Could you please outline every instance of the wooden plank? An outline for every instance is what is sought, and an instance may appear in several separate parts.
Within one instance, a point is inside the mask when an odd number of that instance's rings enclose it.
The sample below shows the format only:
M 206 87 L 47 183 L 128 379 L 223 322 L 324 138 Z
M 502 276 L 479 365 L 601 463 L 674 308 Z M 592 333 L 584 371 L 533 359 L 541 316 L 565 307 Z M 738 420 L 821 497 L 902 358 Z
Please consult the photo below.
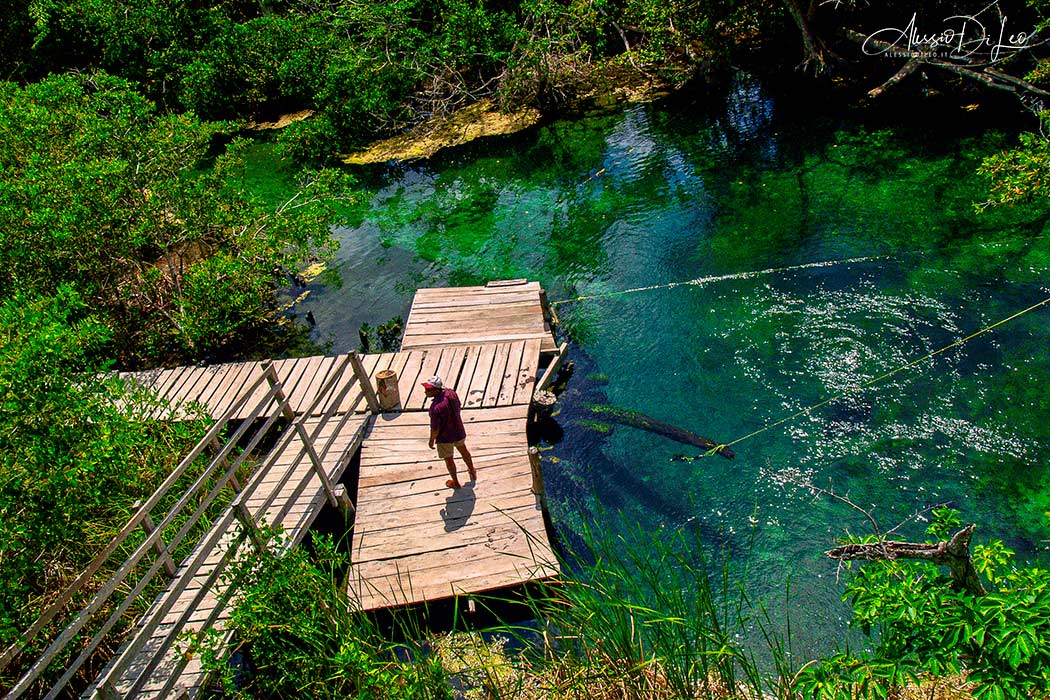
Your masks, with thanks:
M 212 410 L 209 401 L 211 397 L 221 385 L 228 369 L 227 365 L 215 365 L 205 368 L 205 373 L 201 380 L 196 383 L 193 390 L 196 395 L 188 398 L 193 401 L 199 402 L 207 408 L 209 413 L 215 415 Z
M 213 411 L 213 416 L 220 416 L 242 396 L 247 386 L 249 386 L 259 370 L 259 363 L 252 361 L 239 363 L 236 371 L 232 373 L 230 386 L 226 394 L 218 400 L 217 410 Z
M 296 397 L 298 386 L 302 379 L 309 364 L 309 358 L 295 358 L 287 361 L 287 365 L 278 371 L 278 375 L 281 379 L 284 395 L 288 401 L 289 406 L 294 408 L 294 401 Z
M 437 342 L 445 345 L 464 344 L 468 342 L 482 343 L 487 342 L 501 342 L 527 339 L 532 336 L 541 339 L 546 332 L 541 324 L 530 323 L 517 320 L 498 323 L 491 320 L 458 324 L 439 323 L 435 324 L 428 323 L 417 325 L 411 332 L 406 334 L 406 340 L 412 342 Z
M 163 370 L 153 385 L 156 392 L 163 398 L 171 400 L 168 394 L 172 386 L 185 371 L 188 368 L 184 366 Z
M 301 359 L 302 370 L 296 380 L 295 384 L 287 393 L 289 403 L 294 413 L 301 413 L 315 397 L 308 392 L 310 388 L 316 381 L 316 377 L 324 357 L 314 356 Z
M 420 383 L 433 376 L 440 360 L 442 350 L 438 348 L 427 351 L 420 368 L 416 383 L 412 385 L 408 394 L 402 394 L 402 407 L 407 410 L 418 410 L 424 408 L 426 401 L 425 390 Z
M 510 572 L 518 573 L 543 567 L 556 561 L 549 549 L 543 553 L 551 556 L 550 563 L 538 558 L 524 558 L 519 552 L 528 550 L 530 544 L 536 546 L 537 542 L 530 542 L 527 534 L 519 532 L 516 537 L 499 542 L 497 546 L 488 546 L 481 544 L 472 544 L 430 553 L 425 556 L 411 556 L 361 562 L 355 565 L 353 575 L 367 577 L 374 584 L 378 578 L 402 572 L 411 572 L 417 583 L 428 579 L 446 583 L 452 581 L 491 575 L 495 573 Z
M 434 373 L 442 378 L 445 386 L 454 389 L 459 379 L 463 364 L 463 360 L 466 348 L 461 346 L 444 349 L 437 367 Z
M 328 411 L 347 382 L 352 380 L 353 374 L 351 366 L 347 363 L 343 376 L 327 397 L 322 402 L 315 413 L 318 415 L 322 415 Z M 335 358 L 335 366 L 341 365 L 347 359 L 347 355 L 340 355 Z M 351 387 L 347 392 L 347 396 L 355 394 L 360 397 L 360 390 L 355 387 Z
M 255 390 L 242 405 L 235 418 L 242 419 L 249 416 L 255 406 L 269 390 L 269 383 L 264 379 Z M 261 364 L 255 364 L 245 381 L 245 387 L 252 386 L 263 374 L 263 370 Z M 270 407 L 266 410 L 266 414 L 269 415 L 269 411 L 276 410 L 276 402 L 271 401 Z
M 483 407 L 490 407 L 495 406 L 499 393 L 504 373 L 507 365 L 510 347 L 509 344 L 500 344 L 497 349 L 489 375 L 483 399 Z
M 537 378 L 538 364 L 541 342 L 535 339 L 526 340 L 523 351 L 522 362 L 518 372 L 514 386 L 514 391 L 511 403 L 527 405 L 531 403 L 534 389 Z
M 422 480 L 430 476 L 442 476 L 443 460 L 439 460 L 432 451 L 429 459 L 421 459 L 419 453 L 401 453 L 385 452 L 376 457 L 370 457 L 368 462 L 362 466 L 363 471 L 367 470 L 367 474 L 363 473 L 360 477 L 359 489 L 365 486 Z M 490 448 L 475 445 L 469 446 L 475 466 L 478 470 L 484 467 L 486 458 L 508 456 L 512 448 L 502 446 Z M 516 452 L 518 460 L 525 460 L 519 448 Z M 444 481 L 439 484 L 430 484 L 437 490 Z M 457 458 L 456 463 L 462 468 L 462 460 Z
M 362 536 L 377 532 L 391 532 L 402 527 L 428 524 L 433 526 L 447 510 L 453 518 L 456 513 L 468 507 L 474 508 L 471 498 L 463 496 L 457 500 L 452 498 L 445 498 L 440 501 L 418 501 L 411 507 L 404 506 L 390 512 L 382 514 L 381 525 L 363 522 L 355 528 L 355 534 Z M 486 499 L 483 505 L 479 503 L 475 511 L 480 512 L 498 512 L 531 506 L 540 510 L 539 497 L 526 489 L 497 498 Z M 460 489 L 458 493 L 468 489 Z
M 485 409 L 477 408 L 464 409 L 461 413 L 461 417 L 465 424 L 480 423 L 516 419 L 527 415 L 527 409 L 522 406 L 506 406 Z M 429 418 L 427 413 L 417 411 L 407 412 L 378 416 L 373 424 L 373 430 L 379 430 L 393 425 L 428 424 Z
M 435 461 L 428 463 L 409 462 L 398 464 L 369 465 L 362 468 L 358 497 L 359 503 L 364 503 L 371 499 L 388 499 L 398 495 L 413 496 L 423 493 L 430 493 L 432 497 L 446 498 L 453 494 L 444 486 L 444 481 L 433 481 L 431 477 L 440 477 L 443 463 Z M 491 480 L 498 476 L 506 491 L 515 488 L 510 482 L 503 484 L 504 479 L 513 480 L 520 474 L 526 474 L 527 457 L 497 453 L 477 454 L 473 462 L 479 474 L 479 482 L 498 483 Z M 521 484 L 523 488 L 531 488 L 530 482 Z
M 514 289 L 505 287 L 499 288 L 491 286 L 455 287 L 443 287 L 421 288 L 416 291 L 414 299 L 441 299 L 465 297 L 490 296 L 497 296 L 502 294 L 539 291 L 540 287 L 538 282 L 527 283 Z
M 374 610 L 429 601 L 434 601 L 452 597 L 484 592 L 522 583 L 526 580 L 520 574 L 509 574 L 502 575 L 490 575 L 483 578 L 468 577 L 458 578 L 443 590 L 429 587 L 417 587 L 411 592 L 395 589 L 387 595 L 381 591 L 350 591 L 358 600 L 362 610 Z M 542 569 L 529 576 L 528 580 L 538 580 L 552 577 L 559 573 L 553 569 Z
M 464 525 L 457 521 L 454 531 L 444 532 L 444 523 L 440 520 L 420 527 L 400 529 L 385 536 L 381 534 L 367 535 L 354 541 L 351 558 L 355 564 L 382 558 L 389 559 L 401 557 L 426 555 L 467 545 L 479 537 L 494 543 L 501 539 L 512 541 L 524 532 L 533 533 L 540 539 L 545 539 L 543 516 L 530 506 L 513 513 L 489 513 L 479 517 L 470 516 Z M 530 552 L 526 549 L 521 554 L 526 557 Z
M 506 437 L 508 439 L 514 437 L 524 441 L 525 437 L 524 427 L 518 425 L 517 421 L 512 419 L 500 421 L 477 421 L 465 423 L 469 436 L 484 436 L 489 435 Z M 381 427 L 370 432 L 370 436 L 373 440 L 371 444 L 391 442 L 396 443 L 412 439 L 421 434 L 425 434 L 428 423 L 406 423 L 388 427 Z
M 478 592 L 524 581 L 547 577 L 557 572 L 553 564 L 546 564 L 514 555 L 480 551 L 459 552 L 463 562 L 458 565 L 454 562 L 422 566 L 430 563 L 431 557 L 421 558 L 412 557 L 364 566 L 351 574 L 355 581 L 365 583 L 364 589 L 376 596 L 389 597 L 399 595 L 424 598 L 430 600 L 455 594 Z M 455 555 L 455 551 L 441 559 L 448 562 Z
M 187 382 L 191 382 L 196 381 L 197 372 L 203 368 L 199 367 L 186 367 L 186 372 L 179 376 L 178 379 L 169 386 L 167 392 L 174 403 L 182 403 L 182 397 L 185 392 Z
M 507 363 L 502 376 L 499 392 L 496 399 L 496 405 L 507 405 L 512 404 L 517 378 L 523 358 L 525 341 L 519 341 L 509 345 Z
M 453 336 L 467 334 L 483 336 L 487 334 L 500 333 L 504 334 L 533 332 L 538 333 L 545 331 L 542 318 L 538 315 L 532 317 L 521 314 L 492 313 L 490 309 L 483 312 L 472 312 L 468 315 L 442 313 L 436 318 L 428 316 L 421 317 L 406 333 L 406 337 L 412 338 L 429 335 L 446 335 Z M 446 315 L 450 318 L 440 318 Z
M 459 297 L 443 299 L 417 299 L 412 306 L 413 311 L 427 309 L 499 306 L 509 304 L 524 304 L 536 302 L 538 295 L 533 291 L 515 291 L 496 296 L 472 298 L 468 297 Z
M 481 348 L 480 346 L 473 345 L 464 347 L 464 356 L 463 363 L 457 383 L 454 389 L 460 397 L 462 404 L 463 396 L 469 388 L 477 363 Z
M 479 355 L 475 371 L 470 384 L 465 394 L 460 394 L 461 402 L 464 408 L 481 407 L 485 396 L 485 391 L 497 351 L 498 346 L 490 344 L 483 346 Z
M 407 401 L 412 391 L 423 378 L 420 378 L 421 369 L 428 350 L 416 350 L 408 352 L 402 351 L 407 356 L 402 370 L 399 374 L 398 385 L 399 395 L 401 399 L 401 406 L 405 409 L 408 405 Z
M 180 377 L 178 382 L 169 390 L 173 396 L 172 405 L 176 405 L 183 406 L 191 401 L 190 396 L 195 396 L 199 391 L 194 392 L 194 388 L 199 381 L 207 375 L 207 368 L 192 367 Z M 176 414 L 177 419 L 182 419 L 190 417 L 191 413 L 181 407 Z
M 414 348 L 434 346 L 445 346 L 455 344 L 474 344 L 495 343 L 500 344 L 517 340 L 525 340 L 533 338 L 542 339 L 550 334 L 543 331 L 524 331 L 519 333 L 515 332 L 502 333 L 498 332 L 486 332 L 477 334 L 470 332 L 450 332 L 439 334 L 417 335 L 410 336 Z
M 300 408 L 300 412 L 305 412 L 329 379 L 331 375 L 335 370 L 338 365 L 338 358 L 332 357 L 321 357 L 322 361 L 315 370 L 312 378 L 309 384 L 306 388 L 305 392 L 309 399 L 302 404 Z M 325 402 L 323 399 L 314 409 L 315 415 L 322 411 Z M 341 388 L 340 383 L 336 382 L 332 389 L 332 392 L 338 392 Z M 344 379 L 348 375 L 344 372 Z
M 514 278 L 516 279 L 498 280 L 489 281 L 486 285 L 486 288 L 493 288 L 513 286 L 526 285 L 539 287 L 539 283 L 535 282 L 529 285 L 527 278 Z
M 437 323 L 452 324 L 500 319 L 501 321 L 509 319 L 523 319 L 541 327 L 543 322 L 541 305 L 538 300 L 534 302 L 509 304 L 502 304 L 475 308 L 469 307 L 459 310 L 450 310 L 444 307 L 421 309 L 414 314 L 412 325 L 431 324 Z
M 243 377 L 247 376 L 250 372 L 250 363 L 233 363 L 227 368 L 226 375 L 223 379 L 221 388 L 217 389 L 209 399 L 207 404 L 209 412 L 213 417 L 221 416 L 228 408 L 239 394 L 242 386 Z
M 514 534 L 522 530 L 543 532 L 543 518 L 541 510 L 532 505 L 528 505 L 502 512 L 471 513 L 450 532 L 445 532 L 443 521 L 439 518 L 432 522 L 404 528 L 391 532 L 382 530 L 362 537 L 353 544 L 354 561 L 363 561 L 374 557 L 379 553 L 386 557 L 401 556 L 436 551 L 461 544 L 479 535 L 490 537 L 496 533 L 485 531 L 493 528 Z

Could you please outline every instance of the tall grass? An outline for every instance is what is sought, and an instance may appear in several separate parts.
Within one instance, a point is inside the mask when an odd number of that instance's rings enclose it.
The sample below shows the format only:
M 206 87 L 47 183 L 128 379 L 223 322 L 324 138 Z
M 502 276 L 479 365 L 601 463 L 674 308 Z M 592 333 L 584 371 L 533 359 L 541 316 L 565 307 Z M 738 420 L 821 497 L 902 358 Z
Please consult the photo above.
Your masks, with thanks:
M 281 554 L 279 546 L 262 558 L 241 564 L 243 592 L 232 620 L 242 646 L 251 656 L 252 676 L 236 678 L 226 666 L 223 684 L 228 695 L 237 697 L 370 698 L 447 698 L 535 700 L 567 700 L 788 697 L 787 682 L 791 675 L 790 635 L 775 631 L 765 607 L 750 600 L 734 579 L 726 558 L 711 573 L 698 532 L 652 533 L 619 525 L 615 538 L 595 530 L 584 534 L 585 545 L 562 562 L 563 570 L 576 569 L 559 580 L 535 587 L 516 603 L 520 616 L 532 618 L 526 626 L 500 622 L 489 629 L 441 634 L 426 633 L 419 611 L 392 614 L 392 628 L 382 629 L 345 594 L 345 555 L 328 540 L 319 537 L 312 557 L 302 550 Z M 743 640 L 766 639 L 758 653 Z M 491 598 L 490 609 L 506 610 L 506 601 Z M 215 647 L 210 666 L 225 668 Z M 454 615 L 452 626 L 465 626 L 464 619 Z M 517 651 L 509 654 L 504 647 L 509 641 Z
M 752 602 L 741 586 L 735 585 L 727 556 L 713 568 L 703 553 L 705 548 L 698 531 L 652 532 L 620 522 L 614 530 L 625 534 L 610 536 L 595 530 L 584 531 L 582 551 L 573 552 L 567 559 L 587 563 L 559 584 L 547 586 L 528 600 L 534 614 L 548 632 L 551 661 L 571 670 L 578 688 L 552 688 L 557 696 L 578 697 L 612 680 L 625 691 L 623 697 L 760 697 L 781 692 L 780 676 L 791 676 L 790 635 L 775 631 L 764 606 Z M 768 647 L 757 654 L 743 642 L 759 630 Z M 772 663 L 762 664 L 756 659 L 769 657 Z

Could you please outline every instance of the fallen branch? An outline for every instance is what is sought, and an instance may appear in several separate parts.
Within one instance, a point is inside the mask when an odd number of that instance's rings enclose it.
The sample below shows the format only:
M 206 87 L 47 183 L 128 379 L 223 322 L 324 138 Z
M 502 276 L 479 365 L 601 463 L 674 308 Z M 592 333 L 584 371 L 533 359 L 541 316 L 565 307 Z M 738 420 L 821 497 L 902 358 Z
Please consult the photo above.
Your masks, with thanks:
M 944 60 L 935 57 L 916 54 L 911 57 L 904 66 L 891 78 L 869 92 L 870 97 L 877 97 L 920 67 L 927 66 L 944 70 L 980 83 L 988 87 L 1014 93 L 1021 97 L 1029 95 L 1041 98 L 1050 98 L 1049 92 L 1029 82 L 986 65 L 965 65 L 961 63 Z M 884 51 L 892 51 L 896 47 L 890 43 L 873 39 L 853 30 L 843 32 L 845 37 L 859 44 L 865 44 Z
M 972 562 L 969 550 L 970 541 L 976 528 L 976 524 L 971 524 L 953 535 L 949 540 L 935 543 L 914 543 L 882 540 L 870 543 L 853 543 L 834 548 L 826 552 L 827 556 L 838 561 L 890 561 L 898 559 L 912 559 L 928 561 L 937 565 L 949 567 L 953 589 L 966 591 L 974 595 L 985 595 L 986 591 Z

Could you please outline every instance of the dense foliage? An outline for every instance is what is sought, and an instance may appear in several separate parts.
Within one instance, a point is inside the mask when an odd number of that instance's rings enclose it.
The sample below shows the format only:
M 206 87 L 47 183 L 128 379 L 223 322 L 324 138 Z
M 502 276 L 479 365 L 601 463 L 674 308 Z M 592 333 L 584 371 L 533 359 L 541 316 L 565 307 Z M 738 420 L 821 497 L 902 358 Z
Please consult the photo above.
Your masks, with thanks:
M 6 52 L 0 62 L 3 73 L 32 79 L 55 69 L 102 69 L 135 83 L 148 97 L 170 109 L 193 111 L 204 118 L 235 118 L 282 109 L 315 109 L 314 117 L 287 130 L 282 137 L 291 151 L 302 158 L 326 158 L 379 132 L 388 132 L 431 115 L 441 116 L 480 97 L 498 95 L 508 105 L 557 103 L 589 87 L 593 61 L 620 56 L 636 70 L 669 71 L 675 79 L 689 76 L 703 62 L 725 60 L 732 44 L 754 37 L 756 22 L 772 12 L 753 0 L 673 2 L 645 0 L 472 0 L 314 3 L 301 0 L 266 2 L 75 2 L 71 0 L 20 0 L 11 7 Z
M 48 597 L 71 581 L 130 514 L 134 501 L 150 494 L 202 433 L 200 422 L 166 423 L 143 421 L 140 414 L 118 408 L 117 398 L 136 402 L 144 412 L 152 409 L 148 397 L 136 396 L 118 382 L 84 382 L 84 373 L 103 369 L 96 358 L 111 336 L 100 319 L 89 313 L 83 301 L 68 287 L 62 286 L 50 298 L 32 297 L 18 292 L 0 306 L 0 563 L 0 645 L 12 642 Z
M 314 537 L 315 556 L 302 547 L 288 553 L 286 543 L 275 533 L 259 556 L 241 560 L 229 575 L 243 586 L 245 591 L 230 618 L 243 646 L 246 668 L 241 672 L 225 663 L 228 653 L 221 635 L 203 635 L 196 640 L 206 664 L 217 671 L 220 682 L 228 698 L 298 697 L 334 700 L 351 697 L 381 700 L 453 698 L 439 659 L 418 648 L 412 649 L 394 644 L 379 626 L 362 614 L 345 594 L 345 576 L 350 561 L 347 553 L 341 552 L 329 538 Z M 402 663 L 408 655 L 415 655 L 414 663 Z
M 899 560 L 865 563 L 848 583 L 845 595 L 853 607 L 852 625 L 871 635 L 874 647 L 870 653 L 841 652 L 809 668 L 800 677 L 799 686 L 806 697 L 844 700 L 856 697 L 888 698 L 924 676 L 944 677 L 963 672 L 974 686 L 973 697 L 985 700 L 1018 700 L 1042 696 L 1050 690 L 1050 571 L 1015 565 L 1012 552 L 997 541 L 974 547 L 974 565 L 994 589 L 984 595 L 956 589 L 941 569 L 929 562 Z M 932 542 L 945 540 L 950 530 L 959 525 L 958 512 L 942 507 L 928 530 Z
M 61 75 L 24 87 L 0 83 L 0 236 L 0 293 L 52 293 L 63 284 L 76 290 L 120 343 L 108 349 L 126 366 L 219 357 L 242 351 L 238 344 L 273 325 L 275 283 L 327 246 L 330 209 L 319 202 L 337 179 L 330 174 L 306 175 L 301 194 L 275 211 L 238 187 L 239 154 L 237 142 L 200 172 L 214 138 L 223 133 L 224 125 L 202 122 L 190 114 L 162 114 L 127 82 L 102 73 L 88 76 Z
M 289 155 L 319 162 L 372 138 L 491 96 L 505 106 L 558 107 L 626 74 L 677 84 L 731 58 L 738 48 L 791 37 L 797 52 L 784 58 L 824 71 L 859 61 L 855 30 L 891 15 L 905 21 L 913 4 L 735 0 L 427 0 L 361 1 L 12 0 L 0 25 L 0 77 L 0 87 L 0 473 L 0 644 L 12 641 L 42 602 L 69 581 L 128 514 L 134 501 L 152 490 L 202 432 L 199 423 L 159 424 L 115 407 L 131 398 L 118 383 L 83 381 L 116 361 L 121 368 L 217 360 L 260 353 L 266 338 L 285 337 L 274 289 L 305 263 L 329 251 L 334 197 L 346 191 L 347 177 L 330 171 L 306 172 L 295 197 L 274 207 L 242 187 L 243 144 L 232 122 L 294 109 L 314 112 L 279 136 Z M 931 565 L 900 562 L 864 565 L 848 585 L 858 627 L 879 634 L 872 654 L 841 654 L 802 674 L 802 690 L 820 697 L 884 696 L 922 674 L 967 671 L 982 697 L 1009 698 L 1046 691 L 1050 664 L 1050 580 L 1042 570 L 1014 568 L 1008 551 L 994 544 L 976 552 L 994 592 L 984 597 L 955 592 Z M 765 685 L 752 658 L 733 641 L 731 619 L 703 572 L 688 567 L 679 551 L 595 569 L 589 582 L 557 598 L 555 624 L 580 634 L 560 649 L 558 678 L 662 684 L 678 695 L 697 687 Z M 240 691 L 312 696 L 443 697 L 449 691 L 439 663 L 420 651 L 418 664 L 395 664 L 396 649 L 357 615 L 336 584 L 341 555 L 324 544 L 320 566 L 299 553 L 243 568 L 250 587 L 234 623 L 255 654 L 257 675 Z M 991 204 L 1010 204 L 1050 195 L 1050 149 L 1042 135 L 1030 134 L 981 168 L 992 180 Z M 874 87 L 892 75 L 920 75 L 924 66 L 995 88 L 1012 85 L 1033 111 L 1050 73 L 1040 57 L 1021 52 L 1001 66 L 1007 79 L 937 60 L 881 64 Z M 697 574 L 674 587 L 660 586 L 665 567 Z M 1034 1 L 1023 21 L 1042 27 L 1044 3 Z M 958 9 L 947 1 L 926 4 L 926 19 Z M 584 697 L 594 686 L 570 684 L 571 692 Z

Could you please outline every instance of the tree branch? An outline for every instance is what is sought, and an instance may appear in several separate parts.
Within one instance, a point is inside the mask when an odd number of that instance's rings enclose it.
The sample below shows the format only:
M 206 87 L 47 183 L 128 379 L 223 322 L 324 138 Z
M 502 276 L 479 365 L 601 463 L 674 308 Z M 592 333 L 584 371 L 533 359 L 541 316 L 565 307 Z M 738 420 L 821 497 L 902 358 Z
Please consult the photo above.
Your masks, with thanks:
M 976 525 L 972 524 L 955 533 L 949 540 L 935 543 L 914 543 L 879 540 L 871 543 L 853 543 L 834 548 L 826 552 L 827 556 L 838 561 L 892 561 L 898 559 L 911 559 L 927 561 L 942 566 L 949 566 L 953 589 L 966 591 L 974 595 L 983 595 L 987 593 L 971 560 L 969 546 Z

